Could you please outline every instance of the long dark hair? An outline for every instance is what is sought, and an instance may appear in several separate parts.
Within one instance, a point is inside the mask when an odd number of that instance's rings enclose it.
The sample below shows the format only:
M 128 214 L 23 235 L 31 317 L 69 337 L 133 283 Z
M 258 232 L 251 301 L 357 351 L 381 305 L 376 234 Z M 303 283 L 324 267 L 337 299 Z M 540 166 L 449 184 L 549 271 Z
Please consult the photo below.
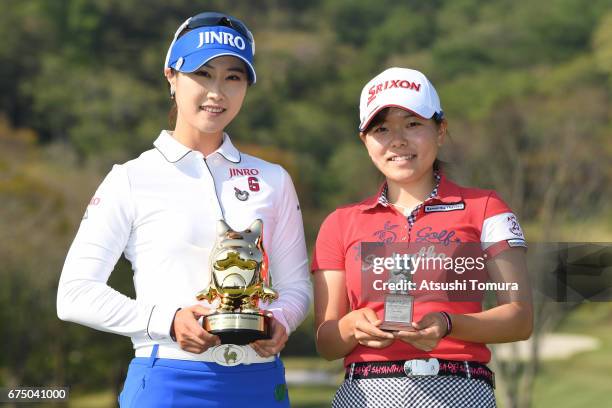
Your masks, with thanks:
M 170 129 L 174 129 L 176 125 L 178 110 L 178 108 L 175 100 L 174 95 L 171 94 L 172 105 L 168 113 L 168 122 Z M 186 27 L 178 34 L 177 39 L 188 33 L 192 29 Z M 171 93 L 171 86 L 168 82 L 168 92 Z M 173 72 L 176 75 L 174 68 L 170 68 Z

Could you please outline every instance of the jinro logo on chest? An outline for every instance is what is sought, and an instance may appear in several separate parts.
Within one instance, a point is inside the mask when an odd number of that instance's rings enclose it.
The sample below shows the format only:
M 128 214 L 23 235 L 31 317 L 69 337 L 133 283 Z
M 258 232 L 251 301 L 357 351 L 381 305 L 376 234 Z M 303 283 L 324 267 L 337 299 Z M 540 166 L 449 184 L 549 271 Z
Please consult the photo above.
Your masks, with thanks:
M 255 176 L 260 174 L 259 170 L 255 168 L 229 168 L 229 178 L 231 178 L 235 176 Z

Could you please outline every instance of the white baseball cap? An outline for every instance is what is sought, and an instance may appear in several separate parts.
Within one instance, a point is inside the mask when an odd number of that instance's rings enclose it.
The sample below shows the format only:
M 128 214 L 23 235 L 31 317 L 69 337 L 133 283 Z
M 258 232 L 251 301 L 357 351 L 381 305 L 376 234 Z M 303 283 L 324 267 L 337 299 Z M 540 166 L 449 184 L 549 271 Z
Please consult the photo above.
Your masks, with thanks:
M 361 92 L 360 103 L 360 121 L 359 130 L 364 131 L 375 116 L 382 110 L 388 107 L 397 107 L 411 112 L 423 118 L 428 119 L 433 118 L 439 120 L 443 117 L 443 113 L 438 95 L 434 87 L 424 74 L 416 70 L 404 68 L 393 67 L 382 72 L 367 83 Z

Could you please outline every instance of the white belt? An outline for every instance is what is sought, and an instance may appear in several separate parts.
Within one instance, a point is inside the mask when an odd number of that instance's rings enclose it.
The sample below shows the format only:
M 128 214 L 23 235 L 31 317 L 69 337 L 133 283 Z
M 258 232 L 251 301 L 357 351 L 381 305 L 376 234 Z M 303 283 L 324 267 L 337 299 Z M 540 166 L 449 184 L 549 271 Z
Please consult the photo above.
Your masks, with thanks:
M 176 344 L 160 344 L 157 355 L 158 358 L 163 358 L 195 361 L 212 362 L 225 366 L 234 366 L 240 364 L 247 365 L 257 363 L 273 362 L 276 356 L 266 357 L 259 356 L 252 347 L 229 344 L 225 344 L 212 347 L 200 354 L 191 353 L 183 350 Z M 150 357 L 153 349 L 152 345 L 138 348 L 135 352 L 135 357 Z

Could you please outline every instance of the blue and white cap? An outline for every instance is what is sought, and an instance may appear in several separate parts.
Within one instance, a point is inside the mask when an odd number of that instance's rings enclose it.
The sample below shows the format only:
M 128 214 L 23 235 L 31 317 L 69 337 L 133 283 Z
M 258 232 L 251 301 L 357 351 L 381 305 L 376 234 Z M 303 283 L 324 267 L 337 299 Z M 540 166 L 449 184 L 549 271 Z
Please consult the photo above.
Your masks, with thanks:
M 167 53 L 164 68 L 171 68 L 184 73 L 190 73 L 197 70 L 211 59 L 222 56 L 234 56 L 244 61 L 248 69 L 248 78 L 250 83 L 256 83 L 256 73 L 253 65 L 254 47 L 254 41 L 252 35 L 246 30 L 247 36 L 233 28 L 220 24 L 202 26 L 194 28 L 179 38 L 178 35 L 186 28 L 190 28 L 189 24 L 191 20 L 197 18 L 197 16 L 189 19 L 182 24 L 177 31 Z

